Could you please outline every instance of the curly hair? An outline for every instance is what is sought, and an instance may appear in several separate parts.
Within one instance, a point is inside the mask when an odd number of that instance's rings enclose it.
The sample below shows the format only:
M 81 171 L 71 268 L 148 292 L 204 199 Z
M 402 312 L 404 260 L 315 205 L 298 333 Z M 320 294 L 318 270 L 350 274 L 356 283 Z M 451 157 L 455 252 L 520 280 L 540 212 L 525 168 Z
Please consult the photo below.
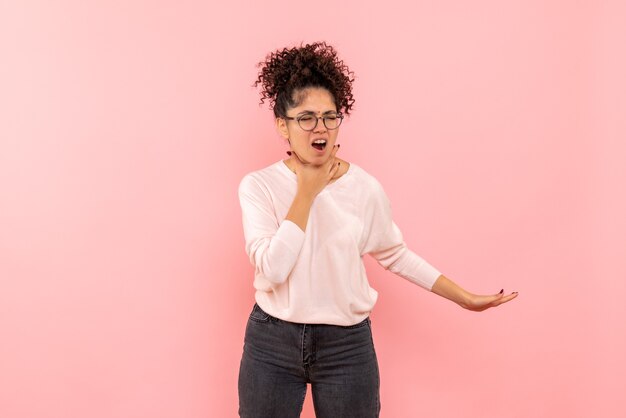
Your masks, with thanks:
M 275 117 L 284 117 L 288 109 L 299 105 L 305 97 L 299 93 L 304 89 L 310 87 L 321 87 L 327 89 L 332 96 L 338 111 L 349 115 L 355 101 L 352 92 L 353 73 L 337 56 L 336 50 L 325 42 L 317 42 L 298 47 L 286 48 L 267 54 L 265 61 L 258 62 L 257 67 L 261 68 L 256 81 L 252 87 L 262 84 L 260 105 L 268 98 Z

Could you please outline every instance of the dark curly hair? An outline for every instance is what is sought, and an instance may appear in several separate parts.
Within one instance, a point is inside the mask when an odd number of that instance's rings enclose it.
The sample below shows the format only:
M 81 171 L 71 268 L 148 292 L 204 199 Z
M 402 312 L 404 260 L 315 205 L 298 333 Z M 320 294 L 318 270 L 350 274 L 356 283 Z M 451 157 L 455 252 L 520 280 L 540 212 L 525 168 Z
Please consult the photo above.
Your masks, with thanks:
M 317 42 L 298 47 L 286 48 L 267 54 L 265 61 L 258 62 L 257 67 L 261 68 L 256 81 L 252 87 L 262 84 L 260 105 L 268 98 L 275 117 L 284 117 L 288 109 L 299 105 L 304 98 L 299 92 L 308 87 L 321 87 L 327 89 L 332 96 L 338 111 L 349 115 L 355 101 L 352 92 L 353 73 L 337 56 L 336 50 L 324 42 Z

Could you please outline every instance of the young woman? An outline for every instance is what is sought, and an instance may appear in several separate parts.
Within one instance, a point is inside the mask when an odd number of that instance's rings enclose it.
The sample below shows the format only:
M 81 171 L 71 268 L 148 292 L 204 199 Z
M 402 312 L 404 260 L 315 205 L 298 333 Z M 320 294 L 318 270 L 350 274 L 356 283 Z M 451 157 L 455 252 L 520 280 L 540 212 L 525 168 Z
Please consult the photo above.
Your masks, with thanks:
M 262 86 L 261 103 L 268 99 L 274 112 L 277 130 L 289 143 L 288 158 L 244 176 L 238 190 L 242 213 L 246 251 L 255 269 L 254 284 L 256 301 L 248 318 L 238 381 L 240 417 L 300 417 L 307 383 L 311 384 L 314 408 L 318 418 L 356 417 L 379 417 L 380 408 L 378 364 L 373 342 L 369 315 L 377 299 L 377 292 L 369 285 L 362 260 L 363 255 L 370 254 L 385 268 L 425 289 L 450 300 L 469 310 L 481 311 L 512 300 L 517 294 L 474 295 L 459 287 L 407 247 L 400 231 L 392 219 L 390 204 L 381 184 L 361 167 L 337 157 L 339 128 L 344 117 L 350 113 L 354 102 L 352 91 L 353 74 L 330 46 L 323 42 L 276 51 L 266 56 L 255 84 Z

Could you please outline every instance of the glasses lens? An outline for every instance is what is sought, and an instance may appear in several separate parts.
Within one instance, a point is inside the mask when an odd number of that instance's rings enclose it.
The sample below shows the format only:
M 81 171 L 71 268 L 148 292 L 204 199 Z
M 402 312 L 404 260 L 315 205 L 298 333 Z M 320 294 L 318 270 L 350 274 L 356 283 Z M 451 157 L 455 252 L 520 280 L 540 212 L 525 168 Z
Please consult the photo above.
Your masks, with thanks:
M 317 118 L 311 115 L 304 115 L 299 118 L 298 121 L 299 124 L 302 129 L 308 131 L 312 130 L 316 127 L 317 123 Z
M 334 129 L 338 128 L 341 123 L 342 119 L 339 115 L 326 115 L 323 120 L 325 125 L 327 129 Z

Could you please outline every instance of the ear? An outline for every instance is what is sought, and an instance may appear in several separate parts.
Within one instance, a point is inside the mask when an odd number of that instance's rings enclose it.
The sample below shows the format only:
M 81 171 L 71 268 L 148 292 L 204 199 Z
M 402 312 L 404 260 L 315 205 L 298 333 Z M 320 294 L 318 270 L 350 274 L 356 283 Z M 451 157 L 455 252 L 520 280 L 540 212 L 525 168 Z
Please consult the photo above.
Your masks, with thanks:
M 277 130 L 281 136 L 282 136 L 286 139 L 289 139 L 289 131 L 285 120 L 281 118 L 276 118 L 276 126 Z

